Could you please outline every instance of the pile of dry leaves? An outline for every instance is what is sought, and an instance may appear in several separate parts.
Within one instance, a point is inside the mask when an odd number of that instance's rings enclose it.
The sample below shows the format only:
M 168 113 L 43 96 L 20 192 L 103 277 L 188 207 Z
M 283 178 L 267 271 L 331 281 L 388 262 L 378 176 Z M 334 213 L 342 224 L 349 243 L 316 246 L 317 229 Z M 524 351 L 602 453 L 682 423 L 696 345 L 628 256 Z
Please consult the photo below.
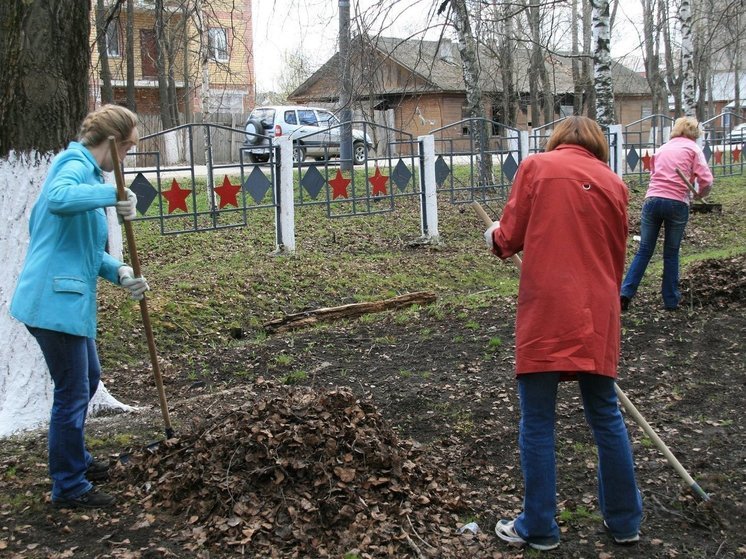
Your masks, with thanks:
M 681 279 L 681 287 L 686 299 L 696 306 L 703 306 L 724 307 L 730 304 L 746 301 L 746 276 L 743 271 L 746 267 L 746 255 L 740 255 L 731 258 L 723 259 L 709 259 L 700 261 L 687 268 Z
M 178 535 L 186 548 L 193 550 L 205 546 L 265 557 L 277 556 L 322 557 L 354 552 L 363 557 L 397 557 L 438 554 L 435 549 L 479 546 L 481 537 L 460 536 L 457 532 L 465 505 L 462 488 L 447 474 L 448 466 L 419 450 L 413 442 L 400 440 L 371 404 L 358 400 L 349 389 L 340 388 L 324 392 L 300 387 L 287 387 L 261 383 L 249 389 L 247 402 L 239 408 L 206 418 L 192 434 L 163 443 L 155 454 L 143 453 L 133 456 L 128 472 L 136 477 L 133 483 L 147 508 L 165 508 L 184 520 Z

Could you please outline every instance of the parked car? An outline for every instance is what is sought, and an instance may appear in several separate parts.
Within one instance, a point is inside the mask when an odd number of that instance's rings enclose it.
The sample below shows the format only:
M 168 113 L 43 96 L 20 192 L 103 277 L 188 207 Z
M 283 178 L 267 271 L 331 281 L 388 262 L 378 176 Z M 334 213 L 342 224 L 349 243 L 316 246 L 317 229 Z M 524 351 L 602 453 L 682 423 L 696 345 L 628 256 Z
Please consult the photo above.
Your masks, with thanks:
M 266 162 L 269 158 L 269 139 L 284 136 L 293 137 L 293 163 L 301 162 L 308 156 L 321 160 L 332 157 L 340 157 L 340 145 L 341 123 L 333 113 L 325 109 L 303 106 L 264 106 L 255 108 L 249 116 L 245 124 L 246 138 L 242 147 L 252 162 Z M 364 163 L 369 150 L 375 148 L 371 138 L 361 130 L 353 129 L 353 159 L 356 164 Z
M 737 144 L 746 143 L 746 123 L 743 123 L 736 126 L 726 135 L 725 139 L 725 143 L 732 144 Z

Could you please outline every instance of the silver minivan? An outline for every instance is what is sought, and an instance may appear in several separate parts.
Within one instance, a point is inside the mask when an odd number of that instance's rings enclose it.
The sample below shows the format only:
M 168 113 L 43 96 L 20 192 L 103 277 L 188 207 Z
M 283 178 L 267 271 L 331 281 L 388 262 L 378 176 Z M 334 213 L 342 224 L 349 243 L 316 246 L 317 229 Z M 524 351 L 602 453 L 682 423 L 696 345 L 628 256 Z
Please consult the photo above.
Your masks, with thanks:
M 252 162 L 266 162 L 269 158 L 268 146 L 270 138 L 285 136 L 293 137 L 293 158 L 294 164 L 308 157 L 313 157 L 319 161 L 340 155 L 340 145 L 341 123 L 333 113 L 325 109 L 303 106 L 264 106 L 255 108 L 249 116 L 245 125 L 246 137 L 242 149 Z M 357 164 L 364 163 L 367 157 L 368 151 L 375 148 L 371 138 L 361 130 L 353 129 L 353 161 Z

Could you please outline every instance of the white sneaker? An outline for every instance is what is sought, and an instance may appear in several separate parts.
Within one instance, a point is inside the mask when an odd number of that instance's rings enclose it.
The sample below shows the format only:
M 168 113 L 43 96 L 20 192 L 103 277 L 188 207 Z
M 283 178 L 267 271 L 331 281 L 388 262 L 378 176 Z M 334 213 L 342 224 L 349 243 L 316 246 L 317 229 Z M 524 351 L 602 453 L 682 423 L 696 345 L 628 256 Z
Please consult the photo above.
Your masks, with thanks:
M 603 523 L 605 528 L 611 535 L 615 543 L 621 545 L 630 545 L 639 542 L 640 538 L 639 533 L 631 536 L 625 537 L 618 537 L 613 534 L 605 520 Z
M 502 518 L 495 526 L 495 534 L 502 540 L 513 545 L 522 546 L 527 545 L 533 549 L 544 551 L 555 549 L 560 545 L 559 541 L 549 544 L 541 544 L 528 542 L 518 535 L 514 528 L 514 520 L 509 521 Z

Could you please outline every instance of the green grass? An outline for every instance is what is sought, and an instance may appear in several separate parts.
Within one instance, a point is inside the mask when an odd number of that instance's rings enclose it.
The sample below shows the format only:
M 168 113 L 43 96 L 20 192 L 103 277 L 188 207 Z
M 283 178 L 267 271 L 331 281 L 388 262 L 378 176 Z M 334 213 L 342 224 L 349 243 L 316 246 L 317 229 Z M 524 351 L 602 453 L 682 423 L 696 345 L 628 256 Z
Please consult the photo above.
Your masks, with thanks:
M 296 252 L 294 256 L 275 256 L 274 210 L 270 207 L 247 211 L 245 226 L 200 233 L 162 235 L 157 221 L 133 223 L 142 269 L 149 282 L 148 306 L 159 356 L 172 359 L 221 347 L 263 345 L 269 338 L 262 325 L 269 320 L 306 309 L 383 299 L 414 291 L 434 291 L 437 301 L 425 307 L 364 315 L 358 319 L 361 324 L 395 321 L 405 326 L 426 318 L 444 322 L 459 322 L 477 333 L 482 327 L 472 319 L 474 309 L 489 311 L 500 297 L 515 297 L 520 276 L 515 267 L 492 256 L 483 245 L 481 222 L 467 206 L 453 205 L 445 192 L 439 196 L 439 227 L 442 244 L 436 247 L 409 245 L 420 236 L 419 200 L 412 198 L 396 198 L 394 212 L 331 220 L 322 206 L 296 207 Z M 742 177 L 718 178 L 709 200 L 723 204 L 722 215 L 699 214 L 691 218 L 681 255 L 684 267 L 706 258 L 721 258 L 746 252 L 746 238 L 741 221 L 746 208 L 746 179 Z M 100 282 L 98 343 L 103 367 L 116 370 L 123 364 L 133 365 L 149 362 L 138 304 L 129 300 L 122 289 Z M 630 194 L 630 220 L 638 222 L 645 184 Z M 235 341 L 228 335 L 231 327 L 243 329 L 244 339 Z M 661 264 L 658 250 L 651 263 L 653 271 Z M 637 245 L 630 240 L 628 259 L 633 257 Z M 423 339 L 435 333 L 425 328 Z M 324 341 L 324 330 L 319 328 L 320 343 Z M 280 358 L 276 365 L 289 366 Z

